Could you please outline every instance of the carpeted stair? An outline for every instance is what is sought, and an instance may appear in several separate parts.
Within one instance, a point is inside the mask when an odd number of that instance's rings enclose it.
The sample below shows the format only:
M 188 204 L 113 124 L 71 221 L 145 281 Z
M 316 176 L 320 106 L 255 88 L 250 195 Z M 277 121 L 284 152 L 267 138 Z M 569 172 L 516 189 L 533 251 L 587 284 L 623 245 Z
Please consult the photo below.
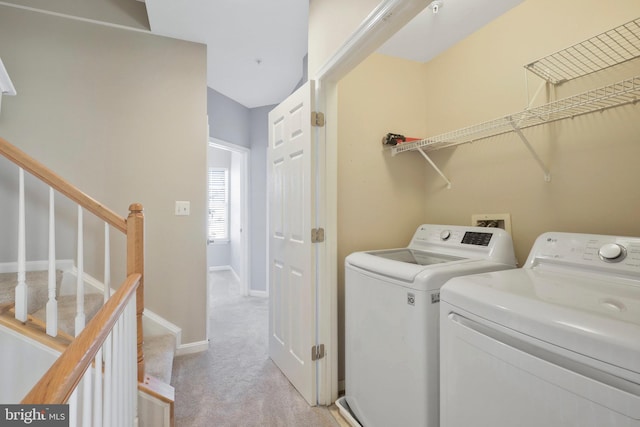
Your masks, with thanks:
M 176 347 L 176 337 L 172 334 L 144 336 L 145 370 L 147 374 L 165 383 L 170 384 Z M 25 281 L 28 287 L 28 312 L 34 317 L 44 322 L 46 318 L 46 305 L 48 298 L 48 271 L 32 271 L 26 273 Z M 56 270 L 56 274 L 58 310 L 58 328 L 71 337 L 75 336 L 76 295 L 59 295 L 63 274 L 62 270 Z M 14 302 L 15 296 L 15 288 L 17 284 L 17 273 L 0 273 L 0 306 Z M 84 303 L 86 324 L 92 319 L 103 304 L 103 295 L 99 293 L 86 293 Z
M 144 344 L 143 348 L 145 361 L 145 373 L 167 384 L 170 384 L 176 347 L 176 337 L 172 334 L 163 334 L 165 335 L 147 336 L 144 337 Z
M 27 289 L 28 313 L 31 314 L 39 310 L 46 305 L 48 297 L 48 271 L 28 271 L 25 276 L 25 281 L 28 285 Z M 17 273 L 14 272 L 10 273 L 0 273 L 0 305 L 13 302 L 15 298 L 15 288 L 17 284 Z M 63 272 L 56 269 L 56 284 L 57 288 L 56 293 L 59 293 Z

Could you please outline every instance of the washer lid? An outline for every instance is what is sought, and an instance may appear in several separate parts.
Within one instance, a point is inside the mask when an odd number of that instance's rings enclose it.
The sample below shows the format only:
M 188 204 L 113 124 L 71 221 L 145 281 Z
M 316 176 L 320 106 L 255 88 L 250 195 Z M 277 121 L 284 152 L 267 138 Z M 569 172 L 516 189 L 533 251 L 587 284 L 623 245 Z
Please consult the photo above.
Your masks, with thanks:
M 441 290 L 441 300 L 483 318 L 519 332 L 580 354 L 635 372 L 640 374 L 640 282 L 636 280 L 612 277 L 605 275 L 529 269 L 516 269 L 454 278 L 447 282 Z
M 406 248 L 398 248 L 400 249 L 383 250 L 364 252 L 358 252 L 350 254 L 346 259 L 346 263 L 377 274 L 408 282 L 413 282 L 418 274 L 424 271 L 428 266 L 441 265 L 446 263 L 467 261 L 463 258 Z

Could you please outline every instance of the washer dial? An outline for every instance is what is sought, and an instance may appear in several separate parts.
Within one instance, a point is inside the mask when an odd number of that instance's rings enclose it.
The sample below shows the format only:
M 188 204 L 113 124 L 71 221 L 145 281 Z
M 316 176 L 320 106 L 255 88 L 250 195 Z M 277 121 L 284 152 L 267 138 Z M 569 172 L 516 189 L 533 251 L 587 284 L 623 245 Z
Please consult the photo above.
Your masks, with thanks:
M 626 250 L 623 246 L 616 243 L 609 243 L 600 247 L 598 254 L 601 259 L 606 262 L 619 262 L 623 260 L 626 256 Z

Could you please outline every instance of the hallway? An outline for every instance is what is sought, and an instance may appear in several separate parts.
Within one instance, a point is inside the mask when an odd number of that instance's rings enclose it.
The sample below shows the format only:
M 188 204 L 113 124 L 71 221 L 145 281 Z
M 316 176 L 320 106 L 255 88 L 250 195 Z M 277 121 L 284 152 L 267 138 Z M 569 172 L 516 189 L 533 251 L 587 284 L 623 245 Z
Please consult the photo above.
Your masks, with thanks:
M 310 407 L 268 357 L 268 298 L 240 296 L 240 284 L 230 271 L 209 272 L 209 303 L 211 308 L 210 329 L 211 339 L 208 351 L 176 357 L 174 363 L 172 383 L 176 391 L 176 427 L 192 427 L 297 426 L 321 427 L 339 426 L 326 407 Z

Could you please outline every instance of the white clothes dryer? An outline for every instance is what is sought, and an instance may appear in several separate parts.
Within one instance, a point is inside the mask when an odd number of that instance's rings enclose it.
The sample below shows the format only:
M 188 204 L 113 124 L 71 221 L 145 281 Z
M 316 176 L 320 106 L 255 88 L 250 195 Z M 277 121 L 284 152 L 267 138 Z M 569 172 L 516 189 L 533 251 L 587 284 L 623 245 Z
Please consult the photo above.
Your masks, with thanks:
M 562 233 L 545 233 L 537 239 L 523 268 L 514 270 L 454 278 L 444 285 L 441 292 L 441 427 L 640 427 L 640 238 Z
M 411 426 L 438 427 L 438 384 L 439 296 L 440 288 L 449 278 L 476 273 L 516 268 L 516 263 L 511 237 L 503 229 L 493 228 L 435 225 L 420 225 L 407 248 L 352 253 L 345 260 L 345 382 L 346 394 L 337 404 L 353 424 L 368 427 Z

